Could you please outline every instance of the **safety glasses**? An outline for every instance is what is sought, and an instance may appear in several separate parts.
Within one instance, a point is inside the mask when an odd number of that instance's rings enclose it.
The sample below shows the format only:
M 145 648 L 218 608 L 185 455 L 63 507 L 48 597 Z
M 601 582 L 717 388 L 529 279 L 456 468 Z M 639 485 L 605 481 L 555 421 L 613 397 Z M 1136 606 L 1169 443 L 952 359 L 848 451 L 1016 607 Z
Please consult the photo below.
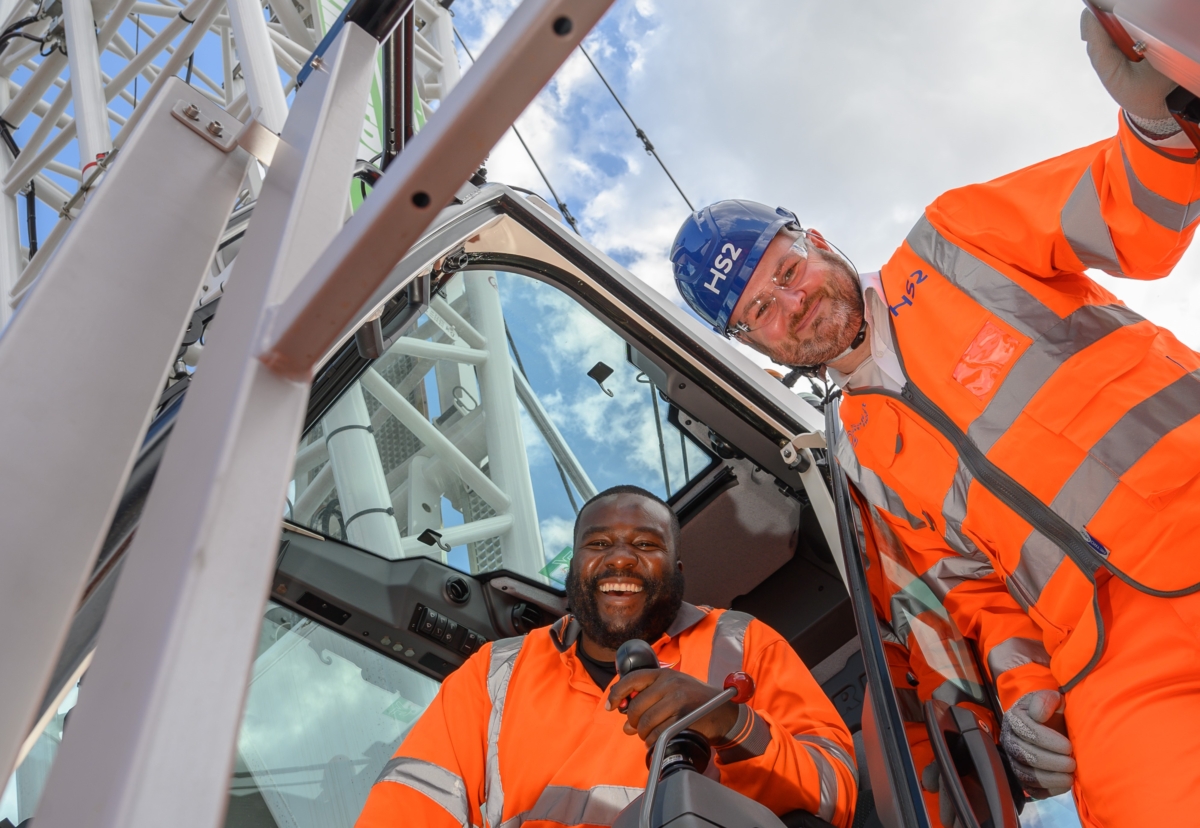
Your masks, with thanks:
M 771 285 L 756 295 L 746 310 L 741 321 L 729 327 L 726 332 L 728 336 L 741 337 L 770 325 L 782 312 L 779 301 L 779 293 L 791 290 L 801 283 L 807 268 L 809 256 L 807 234 L 802 231 L 801 235 L 783 256 L 771 280 Z

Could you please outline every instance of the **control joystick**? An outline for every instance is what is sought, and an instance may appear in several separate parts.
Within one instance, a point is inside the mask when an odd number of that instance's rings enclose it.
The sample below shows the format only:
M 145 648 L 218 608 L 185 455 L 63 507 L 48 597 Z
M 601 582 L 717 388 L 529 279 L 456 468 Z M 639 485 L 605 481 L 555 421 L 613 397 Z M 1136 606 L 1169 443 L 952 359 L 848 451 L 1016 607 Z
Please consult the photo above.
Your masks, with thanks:
M 616 654 L 615 663 L 618 679 L 623 678 L 631 672 L 641 669 L 658 669 L 660 665 L 656 654 L 650 644 L 640 639 L 631 639 L 622 644 Z M 619 702 L 617 710 L 623 713 L 627 710 L 629 701 L 636 696 L 636 691 Z

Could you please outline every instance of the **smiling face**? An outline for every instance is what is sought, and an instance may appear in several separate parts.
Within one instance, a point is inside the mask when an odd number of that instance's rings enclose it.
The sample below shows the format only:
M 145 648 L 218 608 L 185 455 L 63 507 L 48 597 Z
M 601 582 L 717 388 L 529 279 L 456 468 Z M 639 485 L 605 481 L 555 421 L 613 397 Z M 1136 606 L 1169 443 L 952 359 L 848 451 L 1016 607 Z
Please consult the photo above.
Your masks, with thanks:
M 806 260 L 793 247 L 798 235 L 790 231 L 781 231 L 766 248 L 730 317 L 730 327 L 742 323 L 755 330 L 738 338 L 781 364 L 803 366 L 818 365 L 834 359 L 850 345 L 863 322 L 863 302 L 860 283 L 856 273 L 841 256 L 835 254 L 819 232 L 809 229 Z M 778 307 L 765 325 L 755 318 L 755 311 L 762 307 L 762 299 L 773 295 Z M 786 288 L 774 287 L 787 282 Z
M 582 628 L 585 650 L 594 658 L 611 661 L 618 646 L 634 637 L 651 642 L 663 634 L 673 621 L 682 603 L 683 587 L 682 563 L 678 560 L 673 519 L 668 507 L 638 494 L 622 493 L 599 498 L 585 507 L 578 517 L 574 551 L 566 584 L 568 604 Z

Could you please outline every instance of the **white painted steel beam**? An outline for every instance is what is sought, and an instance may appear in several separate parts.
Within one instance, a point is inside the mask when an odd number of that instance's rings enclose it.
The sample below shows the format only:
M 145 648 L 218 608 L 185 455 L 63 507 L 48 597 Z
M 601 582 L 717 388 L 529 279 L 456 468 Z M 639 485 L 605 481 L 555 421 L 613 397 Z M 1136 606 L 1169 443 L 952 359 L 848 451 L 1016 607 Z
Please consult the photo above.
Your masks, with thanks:
M 288 115 L 288 109 L 262 7 L 258 0 L 226 0 L 236 44 L 237 53 L 241 64 L 252 111 L 262 110 L 259 122 L 277 134 L 283 127 Z
M 521 113 L 606 10 L 613 0 L 525 0 L 515 11 L 432 118 L 397 157 L 362 206 L 279 310 L 261 360 L 279 375 L 308 380 L 315 365 L 359 315 L 396 264 Z
M 19 222 L 20 213 L 17 197 L 0 193 L 0 330 L 1 332 L 11 316 L 11 310 L 6 299 L 19 278 L 24 264 L 20 243 Z M 14 161 L 7 148 L 0 148 L 0 180 Z M 0 83 L 0 109 L 8 102 L 10 86 L 6 83 Z
M 442 319 L 453 327 L 456 335 L 472 348 L 486 350 L 487 346 L 487 341 L 462 315 L 440 296 L 434 296 L 431 301 L 431 307 Z
M 498 513 L 507 512 L 511 504 L 509 496 L 465 455 L 431 422 L 381 376 L 372 368 L 368 368 L 360 379 L 363 388 L 370 394 L 438 457 L 447 463 L 461 479 Z
M 275 560 L 289 477 L 308 397 L 308 383 L 285 380 L 267 371 L 257 360 L 264 316 L 296 283 L 341 226 L 347 183 L 352 176 L 378 44 L 355 25 L 348 25 L 327 53 L 324 66 L 298 93 L 238 257 L 237 272 L 225 291 L 218 325 L 206 344 L 203 368 L 196 373 L 158 471 L 97 642 L 97 654 L 50 778 L 37 817 L 39 828 L 214 828 L 224 810 L 243 698 Z M 178 209 L 194 214 L 192 203 L 176 198 Z
M 523 375 L 514 368 L 514 382 L 517 395 L 553 454 L 576 489 L 585 500 L 592 499 L 598 491 L 559 430 L 541 403 L 540 399 Z
M 244 151 L 223 152 L 172 117 L 169 109 L 178 100 L 200 100 L 200 95 L 175 79 L 166 98 L 153 109 L 116 162 L 108 184 L 94 195 L 96 208 L 86 211 L 0 339 L 0 388 L 5 389 L 0 422 L 0 525 L 6 526 L 0 574 L 0 657 L 6 666 L 0 718 L 0 765 L 7 769 L 29 728 L 152 411 L 247 165 Z M 104 364 L 117 370 L 77 371 L 69 383 L 51 381 L 63 368 L 93 354 L 102 354 Z
M 100 74 L 99 53 L 91 0 L 62 0 L 66 39 L 72 84 L 75 118 L 79 136 L 79 165 L 85 175 L 100 160 L 112 150 L 112 139 L 108 124 L 106 100 Z
M 400 337 L 389 350 L 396 354 L 405 355 L 424 359 L 443 360 L 474 365 L 480 365 L 488 359 L 488 351 L 472 348 L 460 347 L 450 344 L 433 342 L 413 337 Z
M 439 530 L 442 544 L 452 547 L 504 535 L 512 527 L 513 519 L 510 515 L 499 515 Z M 440 551 L 438 547 L 424 544 L 412 537 L 404 537 L 405 556 L 412 557 L 419 556 L 436 557 Z
M 399 527 L 392 513 L 392 504 L 375 438 L 370 429 L 370 419 L 360 385 L 351 386 L 330 409 L 323 419 L 324 432 L 344 527 L 349 542 L 390 559 L 402 558 Z
M 488 360 L 476 367 L 485 418 L 490 478 L 510 497 L 513 526 L 501 539 L 504 565 L 511 571 L 536 574 L 544 565 L 544 556 L 528 458 L 522 433 L 513 366 L 508 351 L 503 313 L 495 274 L 484 271 L 471 271 L 463 274 L 472 319 L 478 331 L 490 345 Z

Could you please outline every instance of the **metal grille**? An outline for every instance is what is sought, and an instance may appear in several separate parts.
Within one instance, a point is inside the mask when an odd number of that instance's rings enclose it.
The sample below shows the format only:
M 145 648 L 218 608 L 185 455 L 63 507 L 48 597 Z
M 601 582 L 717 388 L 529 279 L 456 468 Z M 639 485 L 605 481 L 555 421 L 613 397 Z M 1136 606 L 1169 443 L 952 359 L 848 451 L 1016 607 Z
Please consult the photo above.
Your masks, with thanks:
M 503 562 L 502 545 L 499 537 L 495 537 L 467 544 L 470 569 L 472 573 L 488 572 L 502 568 Z M 463 519 L 467 523 L 497 515 L 495 511 L 475 492 L 468 490 L 464 499 Z
M 376 444 L 379 452 L 384 473 L 388 474 L 408 460 L 422 448 L 421 442 L 395 418 L 384 414 L 376 415 L 381 406 L 370 394 L 365 394 L 365 401 L 373 423 L 381 416 L 384 420 L 374 427 Z M 394 387 L 400 386 L 405 379 L 418 365 L 417 359 L 405 355 L 381 372 L 381 376 Z M 427 405 L 424 385 L 419 382 L 407 396 L 408 401 L 427 416 Z

